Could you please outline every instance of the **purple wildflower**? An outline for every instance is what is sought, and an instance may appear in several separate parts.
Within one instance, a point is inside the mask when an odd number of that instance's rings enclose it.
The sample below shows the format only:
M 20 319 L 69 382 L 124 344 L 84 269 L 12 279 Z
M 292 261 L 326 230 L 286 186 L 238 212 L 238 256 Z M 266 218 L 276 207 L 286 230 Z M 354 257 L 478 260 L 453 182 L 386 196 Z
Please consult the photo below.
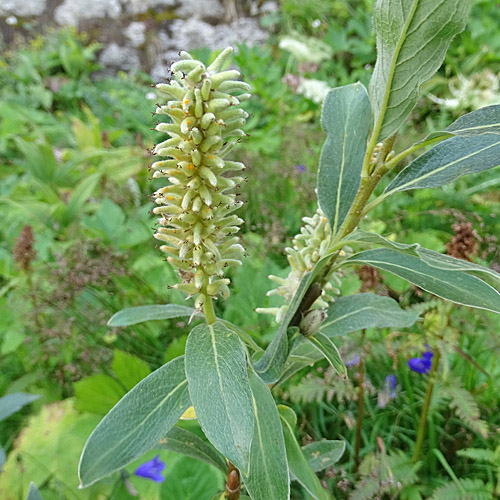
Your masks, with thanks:
M 424 374 L 428 374 L 431 368 L 433 355 L 432 351 L 427 351 L 423 353 L 421 358 L 415 357 L 417 358 L 412 358 L 408 361 L 408 365 L 410 369 L 418 373 Z
M 157 454 L 153 459 L 140 465 L 136 470 L 135 475 L 158 482 L 163 482 L 165 479 L 161 473 L 165 469 L 166 465 L 159 457 Z
M 391 375 L 386 376 L 384 383 L 383 389 L 378 394 L 378 400 L 377 404 L 379 408 L 385 408 L 390 401 L 396 398 L 396 393 L 395 388 L 396 390 L 397 381 L 395 375 L 391 373 Z
M 356 366 L 360 363 L 360 359 L 359 356 L 355 355 L 353 355 L 353 356 L 348 362 L 347 360 L 346 366 L 351 367 Z
M 302 173 L 306 172 L 306 166 L 303 164 L 299 164 L 295 166 L 295 169 L 300 173 Z

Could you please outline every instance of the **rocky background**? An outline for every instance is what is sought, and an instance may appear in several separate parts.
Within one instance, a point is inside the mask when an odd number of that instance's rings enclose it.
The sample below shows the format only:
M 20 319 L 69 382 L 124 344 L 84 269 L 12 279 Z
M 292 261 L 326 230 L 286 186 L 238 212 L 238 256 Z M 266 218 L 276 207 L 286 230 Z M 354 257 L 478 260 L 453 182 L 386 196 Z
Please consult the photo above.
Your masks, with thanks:
M 159 81 L 167 76 L 167 67 L 171 61 L 178 58 L 179 49 L 189 50 L 202 47 L 217 49 L 238 43 L 251 45 L 263 43 L 269 35 L 259 26 L 260 15 L 275 11 L 278 7 L 275 1 L 243 0 L 0 0 L 0 46 L 2 50 L 47 29 L 71 26 L 90 35 L 91 39 L 103 44 L 98 61 L 109 71 L 125 70 L 129 71 L 142 70 L 150 74 L 154 80 Z

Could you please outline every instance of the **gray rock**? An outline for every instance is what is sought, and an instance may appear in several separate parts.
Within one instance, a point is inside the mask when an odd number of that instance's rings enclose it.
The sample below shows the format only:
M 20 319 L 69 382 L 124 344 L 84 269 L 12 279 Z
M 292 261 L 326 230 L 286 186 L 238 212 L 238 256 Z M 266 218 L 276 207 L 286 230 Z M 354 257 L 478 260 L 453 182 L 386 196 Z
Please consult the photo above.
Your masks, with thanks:
M 140 46 L 146 41 L 145 32 L 146 27 L 144 22 L 132 22 L 126 29 L 125 27 L 124 33 L 131 45 L 131 46 L 136 48 Z
M 138 53 L 135 49 L 128 47 L 121 47 L 114 42 L 106 47 L 100 55 L 99 62 L 101 65 L 119 70 L 135 70 L 140 68 L 140 61 Z
M 137 14 L 143 13 L 150 9 L 157 11 L 173 9 L 181 2 L 178 0 L 122 0 L 122 4 L 125 12 L 128 14 L 136 15 Z
M 218 22 L 219 21 L 223 20 L 225 13 L 224 9 L 219 0 L 182 0 L 180 7 L 176 10 L 176 14 L 182 18 L 187 19 L 193 18 Z
M 23 17 L 28 17 L 41 15 L 44 11 L 46 7 L 46 0 L 0 0 L 0 15 L 5 16 L 13 15 Z
M 55 21 L 60 25 L 70 25 L 78 27 L 80 22 L 91 19 L 101 19 L 107 17 L 114 19 L 118 18 L 122 12 L 121 5 L 119 0 L 64 0 L 64 3 L 57 7 L 54 14 Z
M 178 50 L 190 50 L 194 48 L 207 47 L 212 48 L 214 40 L 216 36 L 216 28 L 198 19 L 192 18 L 185 20 L 174 20 L 170 27 L 171 31 L 171 35 L 165 42 L 165 49 Z
M 165 51 L 192 50 L 190 49 L 206 47 L 214 50 L 223 48 L 240 43 L 244 43 L 251 46 L 261 44 L 267 40 L 268 36 L 267 32 L 260 28 L 257 20 L 252 18 L 241 18 L 228 25 L 221 24 L 221 25 L 214 26 L 197 19 L 192 18 L 185 20 L 176 20 L 171 23 L 171 36 L 167 38 L 164 34 L 161 38 L 162 46 Z
M 241 18 L 228 25 L 223 25 L 216 27 L 214 39 L 210 47 L 214 49 L 224 48 L 228 46 L 233 46 L 244 43 L 249 46 L 264 44 L 268 37 L 268 33 L 261 28 L 257 19 L 246 17 L 248 18 Z
M 169 67 L 171 66 L 164 64 L 158 64 L 151 70 L 150 74 L 153 81 L 158 83 L 163 82 L 165 81 L 169 74 Z

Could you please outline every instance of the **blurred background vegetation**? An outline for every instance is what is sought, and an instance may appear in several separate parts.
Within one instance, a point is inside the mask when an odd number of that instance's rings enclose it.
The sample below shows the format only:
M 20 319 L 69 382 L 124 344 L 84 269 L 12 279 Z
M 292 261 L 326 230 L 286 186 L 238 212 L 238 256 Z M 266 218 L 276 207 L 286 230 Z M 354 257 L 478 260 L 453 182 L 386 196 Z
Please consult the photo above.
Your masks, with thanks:
M 87 490 L 77 490 L 76 466 L 84 441 L 94 426 L 122 395 L 152 370 L 183 352 L 188 327 L 184 321 L 151 322 L 120 329 L 106 327 L 107 319 L 123 307 L 183 301 L 183 296 L 167 288 L 178 279 L 154 245 L 149 195 L 158 185 L 150 181 L 147 167 L 151 160 L 148 150 L 158 138 L 151 115 L 157 99 L 148 74 L 102 76 L 95 58 L 100 47 L 82 33 L 65 30 L 49 32 L 0 56 L 0 396 L 24 391 L 41 396 L 28 407 L 0 422 L 0 465 L 0 499 L 25 499 L 30 480 L 36 483 L 45 499 L 130 499 L 138 491 L 141 498 L 209 500 L 225 480 L 211 467 L 166 451 L 159 454 L 167 461 L 167 480 L 160 486 L 133 476 L 134 464 L 121 474 Z M 322 439 L 345 439 L 348 449 L 339 464 L 319 474 L 336 498 L 486 499 L 500 496 L 499 390 L 500 319 L 491 313 L 447 305 L 393 276 L 365 267 L 343 278 L 342 292 L 373 291 L 396 298 L 402 305 L 421 309 L 424 320 L 406 332 L 379 330 L 355 333 L 341 340 L 340 350 L 349 366 L 349 381 L 340 380 L 322 363 L 302 371 L 273 392 L 298 413 L 301 443 Z M 255 97 L 247 103 L 249 138 L 236 153 L 248 166 L 248 182 L 241 186 L 243 227 L 242 238 L 249 255 L 234 275 L 230 301 L 216 304 L 218 314 L 247 330 L 261 346 L 269 341 L 276 324 L 253 309 L 274 304 L 265 294 L 272 286 L 267 274 L 287 275 L 284 249 L 299 230 L 302 217 L 315 212 L 315 173 L 324 136 L 319 125 L 321 98 L 329 88 L 360 80 L 367 85 L 376 56 L 370 21 L 371 0 L 282 0 L 279 9 L 260 19 L 270 34 L 265 46 L 238 46 L 234 62 L 252 85 Z M 498 167 L 441 189 L 401 193 L 376 209 L 362 226 L 407 243 L 419 242 L 428 248 L 482 263 L 500 271 L 500 180 Z M 500 6 L 492 0 L 474 1 L 466 31 L 454 40 L 442 68 L 424 87 L 423 95 L 395 146 L 398 151 L 477 107 L 500 103 Z M 443 369 L 433 396 L 425 455 L 416 465 L 410 461 L 427 377 L 410 371 L 405 360 L 422 352 L 429 337 L 437 338 L 444 357 Z M 360 371 L 364 371 L 364 417 L 359 465 L 353 457 Z M 392 373 L 398 379 L 395 394 L 388 394 L 383 380 Z M 206 62 L 215 56 L 206 48 L 192 52 Z M 309 498 L 297 487 L 293 499 Z M 187 423 L 197 433 L 197 422 Z

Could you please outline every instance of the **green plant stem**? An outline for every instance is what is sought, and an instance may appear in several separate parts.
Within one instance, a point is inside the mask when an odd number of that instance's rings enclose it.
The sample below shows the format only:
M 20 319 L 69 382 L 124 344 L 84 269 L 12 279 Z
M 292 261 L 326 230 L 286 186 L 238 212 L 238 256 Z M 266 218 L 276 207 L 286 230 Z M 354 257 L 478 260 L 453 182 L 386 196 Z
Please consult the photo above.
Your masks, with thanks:
M 354 461 L 354 472 L 357 472 L 360 463 L 359 456 L 361 446 L 362 434 L 362 426 L 364 414 L 364 356 L 361 356 L 358 372 L 359 376 L 358 385 L 357 406 L 358 408 L 356 426 L 355 440 Z M 362 336 L 364 340 L 366 330 L 362 330 Z
M 204 301 L 203 307 L 206 320 L 209 325 L 213 324 L 216 320 L 218 318 L 216 318 L 213 306 L 212 298 L 211 297 L 207 295 L 207 300 Z
M 423 444 L 430 407 L 431 400 L 435 379 L 435 373 L 436 373 L 440 358 L 440 354 L 438 350 L 436 350 L 434 355 L 430 373 L 428 379 L 424 402 L 421 412 L 418 426 L 416 442 L 411 462 L 416 463 L 419 459 Z

